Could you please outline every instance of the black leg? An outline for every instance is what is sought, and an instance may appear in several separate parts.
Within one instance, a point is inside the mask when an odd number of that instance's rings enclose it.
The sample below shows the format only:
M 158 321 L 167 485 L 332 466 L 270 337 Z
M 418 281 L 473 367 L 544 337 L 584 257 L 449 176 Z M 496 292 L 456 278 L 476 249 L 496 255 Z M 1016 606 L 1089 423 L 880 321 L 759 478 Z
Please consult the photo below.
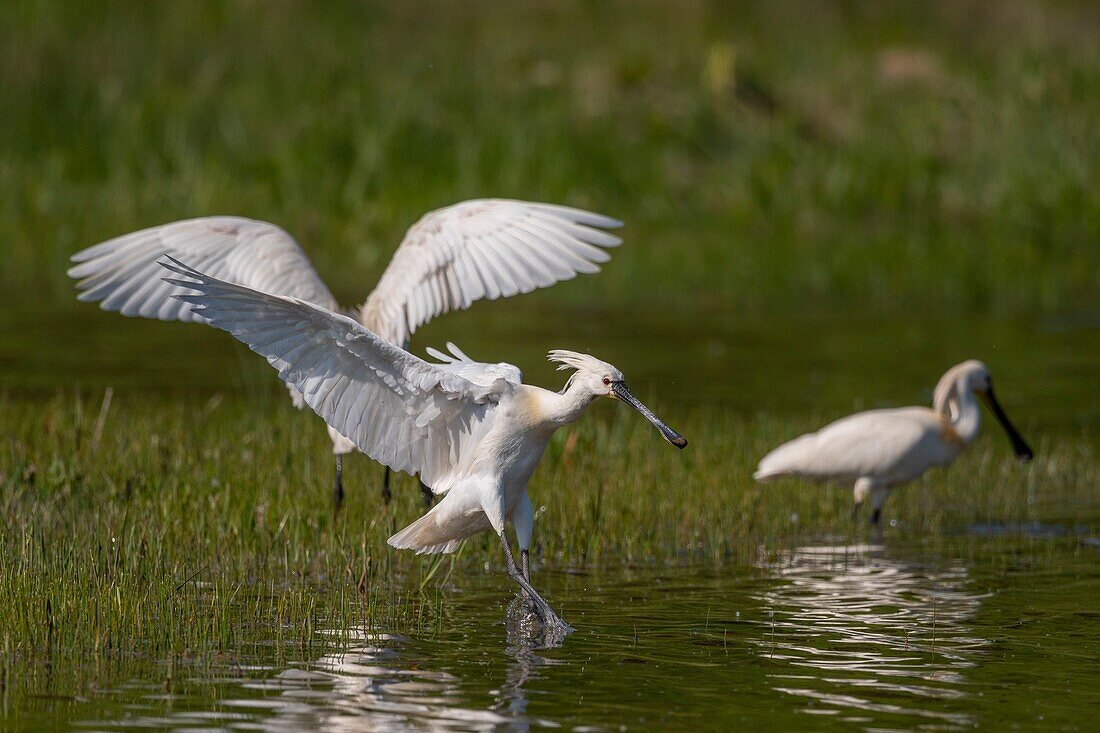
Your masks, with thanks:
M 384 474 L 382 492 L 382 497 L 384 504 L 389 505 L 392 498 L 392 494 L 390 488 L 390 469 L 387 465 L 384 470 Z
M 420 488 L 425 505 L 428 509 L 433 506 L 435 495 L 431 488 L 426 485 L 423 481 L 418 479 Z
M 335 472 L 333 492 L 334 512 L 338 513 L 341 507 L 344 497 L 344 490 L 342 482 L 342 455 L 335 455 Z
M 505 556 L 508 574 L 524 591 L 533 605 L 534 610 L 544 627 L 571 631 L 571 627 L 560 619 L 545 600 L 540 596 L 516 565 L 505 534 L 501 531 L 500 538 Z
M 525 549 L 520 550 L 521 558 L 521 571 L 525 579 L 530 583 L 531 581 L 529 551 Z M 524 599 L 529 601 L 530 597 L 524 591 L 523 595 Z
M 873 526 L 879 526 L 881 521 L 881 508 L 875 508 L 871 518 L 871 522 Z
M 857 503 L 853 503 L 851 514 L 851 518 L 853 522 L 857 521 L 861 506 L 861 504 Z

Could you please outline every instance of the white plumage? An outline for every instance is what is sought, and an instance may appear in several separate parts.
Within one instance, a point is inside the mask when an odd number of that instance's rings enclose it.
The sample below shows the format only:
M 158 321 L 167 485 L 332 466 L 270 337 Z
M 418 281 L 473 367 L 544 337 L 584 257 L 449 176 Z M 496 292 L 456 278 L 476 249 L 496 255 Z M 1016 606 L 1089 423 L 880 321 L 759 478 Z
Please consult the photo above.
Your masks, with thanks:
M 878 524 L 882 507 L 892 488 L 916 479 L 930 468 L 950 463 L 978 434 L 981 412 L 977 397 L 985 400 L 1008 434 L 1019 458 L 1031 459 L 1032 452 L 1002 410 L 993 393 L 991 377 L 986 366 L 979 361 L 971 360 L 952 367 L 941 379 L 936 388 L 933 409 L 913 407 L 867 411 L 840 419 L 816 432 L 798 437 L 774 449 L 761 460 L 754 477 L 762 482 L 789 475 L 816 482 L 854 485 L 854 513 L 869 495 L 872 502 L 872 521 Z
M 563 206 L 502 200 L 473 200 L 429 213 L 410 229 L 376 287 L 360 310 L 360 322 L 392 343 L 403 344 L 416 328 L 444 312 L 467 308 L 474 300 L 507 297 L 549 286 L 580 273 L 593 274 L 610 258 L 605 249 L 620 245 L 620 239 L 601 230 L 621 226 L 621 222 L 605 216 Z
M 606 249 L 618 246 L 620 239 L 602 230 L 622 225 L 612 218 L 564 206 L 494 199 L 468 201 L 429 213 L 410 228 L 373 292 L 355 313 L 360 323 L 392 344 L 404 345 L 415 329 L 444 312 L 468 308 L 475 300 L 505 297 L 548 286 L 581 273 L 595 273 L 609 258 Z M 272 224 L 240 217 L 216 216 L 175 222 L 118 237 L 76 253 L 68 275 L 78 281 L 79 299 L 128 316 L 181 321 L 204 321 L 188 303 L 173 297 L 186 291 L 164 281 L 158 261 L 170 255 L 213 277 L 262 292 L 291 297 L 336 312 L 340 308 L 300 247 L 286 231 Z M 354 442 L 330 427 L 329 431 L 337 461 L 337 502 L 342 495 L 339 456 L 354 449 Z M 298 408 L 305 404 L 291 385 L 291 395 Z
M 369 456 L 394 469 L 418 474 L 443 499 L 421 518 L 389 539 L 391 545 L 424 553 L 451 552 L 469 535 L 491 529 L 501 538 L 511 575 L 533 599 L 537 612 L 546 624 L 564 626 L 530 585 L 527 558 L 533 527 L 533 512 L 525 489 L 554 430 L 578 419 L 596 397 L 605 396 L 624 400 L 650 419 L 668 441 L 682 448 L 687 441 L 658 419 L 627 390 L 621 371 L 591 356 L 562 351 L 552 352 L 550 358 L 576 370 L 563 391 L 555 392 L 523 384 L 519 370 L 513 365 L 476 363 L 451 344 L 448 353 L 431 352 L 441 363 L 427 363 L 384 339 L 351 318 L 299 299 L 265 293 L 210 277 L 170 257 L 165 267 L 180 276 L 166 280 L 188 294 L 177 296 L 210 324 L 226 331 L 267 359 L 315 412 Z M 506 520 L 514 523 L 523 559 L 523 571 L 516 568 L 503 533 Z

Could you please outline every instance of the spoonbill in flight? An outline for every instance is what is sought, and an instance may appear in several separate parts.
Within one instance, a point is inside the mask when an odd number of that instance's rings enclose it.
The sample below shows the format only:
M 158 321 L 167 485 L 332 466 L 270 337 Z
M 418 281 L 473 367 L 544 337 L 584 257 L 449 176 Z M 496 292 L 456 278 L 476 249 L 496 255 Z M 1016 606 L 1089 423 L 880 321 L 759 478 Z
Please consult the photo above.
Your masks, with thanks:
M 476 363 L 451 344 L 448 355 L 432 350 L 438 364 L 424 361 L 364 327 L 360 322 L 303 299 L 271 294 L 214 278 L 169 257 L 163 266 L 180 276 L 166 281 L 192 294 L 176 296 L 210 324 L 226 331 L 265 358 L 318 415 L 367 455 L 392 469 L 420 475 L 423 482 L 443 498 L 423 516 L 388 539 L 391 546 L 423 553 L 452 553 L 465 538 L 490 529 L 500 538 L 509 575 L 525 591 L 545 629 L 569 630 L 530 583 L 529 552 L 533 530 L 533 511 L 525 489 L 554 431 L 579 419 L 598 396 L 625 401 L 647 418 L 670 444 L 682 449 L 688 443 L 631 394 L 619 369 L 589 355 L 559 349 L 548 355 L 562 369 L 574 370 L 560 393 L 524 384 L 519 369 L 511 364 Z M 521 554 L 521 566 L 517 567 L 504 531 L 506 521 L 512 521 Z
M 867 497 L 871 498 L 872 524 L 879 525 L 882 508 L 892 488 L 916 479 L 930 468 L 951 463 L 977 436 L 981 419 L 980 398 L 986 403 L 1009 437 L 1018 458 L 1025 462 L 1033 458 L 1033 452 L 1009 420 L 994 395 L 990 373 L 984 363 L 970 359 L 949 369 L 936 385 L 933 408 L 913 407 L 865 411 L 836 421 L 818 431 L 795 438 L 768 453 L 760 462 L 754 478 L 763 482 L 785 476 L 794 476 L 812 481 L 854 485 L 853 518 Z
M 601 230 L 621 226 L 616 219 L 568 207 L 498 199 L 467 201 L 426 214 L 407 233 L 377 285 L 360 308 L 348 312 L 371 331 L 394 344 L 405 347 L 414 330 L 440 314 L 469 307 L 475 300 L 513 296 L 572 278 L 578 273 L 596 273 L 609 256 L 605 249 L 620 245 L 620 239 Z M 342 310 L 294 239 L 277 225 L 240 217 L 218 216 L 173 222 L 118 237 L 76 253 L 68 276 L 77 279 L 78 299 L 124 315 L 171 321 L 205 321 L 186 303 L 172 297 L 185 291 L 164 282 L 158 261 L 165 256 L 175 257 L 220 278 L 267 293 L 300 299 L 338 313 Z M 354 449 L 354 442 L 328 426 L 335 456 L 334 501 L 338 510 L 343 498 L 342 456 Z M 305 404 L 300 393 L 288 385 L 294 404 L 301 409 Z M 388 468 L 383 481 L 383 499 L 390 501 Z M 432 493 L 424 488 L 427 502 Z

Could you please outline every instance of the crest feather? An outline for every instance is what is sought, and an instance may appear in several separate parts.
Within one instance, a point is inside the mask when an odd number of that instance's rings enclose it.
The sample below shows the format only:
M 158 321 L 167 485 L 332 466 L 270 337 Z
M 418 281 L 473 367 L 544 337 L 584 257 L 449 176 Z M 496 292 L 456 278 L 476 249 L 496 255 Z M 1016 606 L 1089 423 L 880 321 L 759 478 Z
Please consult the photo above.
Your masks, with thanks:
M 572 369 L 596 372 L 607 371 L 618 372 L 613 366 L 590 355 L 566 350 L 553 350 L 548 353 L 548 361 L 559 364 L 558 370 Z

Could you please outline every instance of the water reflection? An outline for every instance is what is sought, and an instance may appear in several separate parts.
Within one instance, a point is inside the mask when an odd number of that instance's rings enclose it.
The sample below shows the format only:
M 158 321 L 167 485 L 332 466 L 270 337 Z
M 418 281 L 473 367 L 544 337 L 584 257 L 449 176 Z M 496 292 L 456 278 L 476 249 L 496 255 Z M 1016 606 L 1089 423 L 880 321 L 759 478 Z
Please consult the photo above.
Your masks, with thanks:
M 136 672 L 141 681 L 96 690 L 85 701 L 44 703 L 28 727 L 85 729 L 306 730 L 524 731 L 556 726 L 571 730 L 800 730 L 843 721 L 866 730 L 958 729 L 964 727 L 1008 727 L 1038 713 L 1076 727 L 1098 688 L 1089 656 L 1097 647 L 1092 603 L 1096 586 L 1094 553 L 1072 540 L 1044 546 L 1043 553 L 1066 552 L 1061 569 L 1028 570 L 1027 561 L 1005 579 L 1003 559 L 1009 544 L 999 540 L 951 554 L 967 562 L 919 561 L 921 548 L 896 546 L 804 547 L 769 558 L 747 573 L 743 566 L 628 569 L 550 576 L 552 592 L 584 626 L 560 649 L 545 650 L 527 635 L 485 620 L 499 617 L 499 578 L 489 575 L 448 598 L 448 621 L 419 639 L 352 629 L 312 637 L 310 648 L 253 646 L 249 655 L 173 673 L 170 687 L 164 684 L 168 664 Z M 1045 695 L 1041 714 L 1021 689 L 1039 690 L 1051 679 L 1068 679 L 1073 695 Z M 992 600 L 976 591 L 977 587 L 998 589 Z
M 401 636 L 352 630 L 359 638 L 344 650 L 280 671 L 264 668 L 241 670 L 257 676 L 201 678 L 189 680 L 192 685 L 218 685 L 217 710 L 163 710 L 171 697 L 154 693 L 152 685 L 139 703 L 129 703 L 123 715 L 106 720 L 84 722 L 82 727 L 94 729 L 142 728 L 149 729 L 299 731 L 304 730 L 345 731 L 401 730 L 414 731 L 524 731 L 553 724 L 526 716 L 527 700 L 525 686 L 549 660 L 540 658 L 528 638 L 510 639 L 505 676 L 498 690 L 489 690 L 484 709 L 470 705 L 471 698 L 478 698 L 456 674 L 423 667 L 429 660 L 406 648 L 414 642 Z M 346 640 L 348 631 L 339 632 Z
M 528 702 L 526 685 L 540 677 L 540 669 L 561 662 L 538 655 L 536 650 L 560 646 L 563 639 L 561 631 L 548 632 L 543 630 L 524 599 L 517 597 L 509 606 L 506 627 L 507 646 L 505 652 L 510 661 L 506 666 L 505 679 L 499 689 L 494 691 L 495 701 L 491 708 L 498 711 L 507 711 L 511 724 L 509 730 L 525 731 L 530 729 L 532 723 L 526 718 Z M 549 725 L 548 721 L 537 721 L 541 725 Z
M 964 671 L 975 666 L 977 651 L 986 644 L 968 625 L 984 597 L 974 591 L 965 566 L 955 563 L 941 569 L 892 558 L 881 545 L 803 547 L 780 555 L 776 560 L 760 563 L 775 580 L 757 594 L 760 601 L 772 613 L 768 628 L 756 640 L 764 656 L 781 664 L 782 669 L 769 675 L 774 689 L 806 700 L 805 713 L 836 716 L 880 729 L 893 726 L 957 729 L 977 722 L 967 713 Z

